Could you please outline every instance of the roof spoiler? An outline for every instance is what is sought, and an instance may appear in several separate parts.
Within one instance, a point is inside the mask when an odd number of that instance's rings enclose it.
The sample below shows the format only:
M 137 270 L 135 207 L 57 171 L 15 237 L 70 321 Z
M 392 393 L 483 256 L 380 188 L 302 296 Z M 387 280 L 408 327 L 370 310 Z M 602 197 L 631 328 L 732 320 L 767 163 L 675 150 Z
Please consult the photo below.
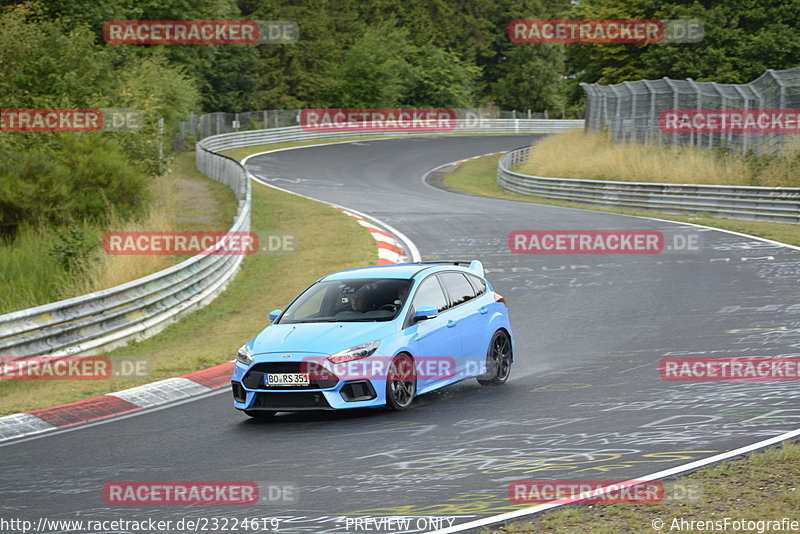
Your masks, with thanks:
M 420 261 L 415 263 L 422 264 L 450 264 L 458 266 L 464 266 L 476 272 L 479 276 L 484 276 L 484 269 L 482 263 L 478 260 L 440 260 L 438 261 Z
M 469 269 L 477 272 L 478 275 L 482 277 L 484 276 L 484 269 L 482 263 L 478 260 L 473 260 L 469 265 Z

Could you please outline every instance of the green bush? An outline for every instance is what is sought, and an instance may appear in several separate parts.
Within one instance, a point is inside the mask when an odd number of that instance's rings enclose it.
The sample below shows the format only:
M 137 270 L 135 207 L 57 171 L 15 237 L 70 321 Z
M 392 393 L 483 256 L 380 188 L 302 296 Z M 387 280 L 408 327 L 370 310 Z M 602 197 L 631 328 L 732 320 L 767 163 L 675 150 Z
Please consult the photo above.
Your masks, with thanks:
M 49 250 L 55 245 L 56 237 L 52 231 L 24 224 L 19 228 L 15 238 L 0 238 L 0 303 L 0 314 L 8 313 L 45 303 L 59 300 L 65 283 L 69 280 L 69 276 L 59 264 L 56 258 L 43 252 Z
M 95 253 L 99 247 L 97 236 L 87 226 L 71 221 L 65 229 L 57 233 L 55 239 L 49 250 L 50 256 L 55 259 L 63 271 L 72 274 L 80 274 L 85 273 L 93 261 L 97 259 Z
M 128 163 L 119 147 L 101 134 L 61 134 L 61 150 L 39 147 L 24 151 L 2 151 L 0 155 L 5 164 L 0 169 L 0 235 L 13 236 L 21 224 L 62 226 L 73 220 L 85 220 L 103 224 L 113 211 L 125 218 L 134 217 L 144 212 L 147 199 L 147 178 L 145 174 Z

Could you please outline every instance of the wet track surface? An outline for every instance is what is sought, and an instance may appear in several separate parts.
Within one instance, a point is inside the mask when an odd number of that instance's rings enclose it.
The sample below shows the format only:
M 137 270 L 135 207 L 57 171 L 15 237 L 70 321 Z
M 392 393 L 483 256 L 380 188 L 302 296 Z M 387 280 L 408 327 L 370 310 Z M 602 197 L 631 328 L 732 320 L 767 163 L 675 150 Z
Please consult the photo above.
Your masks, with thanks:
M 800 393 L 795 382 L 670 382 L 659 379 L 658 362 L 666 356 L 800 356 L 800 251 L 736 235 L 677 224 L 567 208 L 474 197 L 437 190 L 421 180 L 428 171 L 447 162 L 525 145 L 533 136 L 490 136 L 396 139 L 343 144 L 273 153 L 249 159 L 248 168 L 255 176 L 279 187 L 359 210 L 393 226 L 414 241 L 425 259 L 481 259 L 494 286 L 508 300 L 516 341 L 515 360 L 510 381 L 501 388 L 484 388 L 472 380 L 420 398 L 406 413 L 370 411 L 280 415 L 272 422 L 252 421 L 232 409 L 229 391 L 177 406 L 1 447 L 0 508 L 3 516 L 81 518 L 281 517 L 280 532 L 346 532 L 344 516 L 447 516 L 460 522 L 521 507 L 508 501 L 508 483 L 528 479 L 621 480 L 641 476 L 732 449 L 795 429 L 800 418 Z M 108 507 L 100 492 L 104 483 L 120 480 L 238 480 L 291 483 L 298 487 L 297 503 L 266 503 L 249 507 Z M 702 234 L 702 250 L 645 255 L 515 255 L 508 250 L 508 236 L 513 230 L 659 230 L 673 234 Z

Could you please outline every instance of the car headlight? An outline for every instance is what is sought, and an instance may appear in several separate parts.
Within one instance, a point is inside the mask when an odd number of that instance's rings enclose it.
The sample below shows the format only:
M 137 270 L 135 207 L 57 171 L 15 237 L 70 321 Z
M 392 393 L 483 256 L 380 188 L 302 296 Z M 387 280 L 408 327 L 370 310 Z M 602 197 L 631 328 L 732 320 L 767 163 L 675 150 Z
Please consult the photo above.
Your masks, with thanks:
M 339 352 L 327 357 L 328 360 L 334 363 L 341 363 L 365 358 L 373 354 L 377 349 L 380 344 L 379 340 L 359 345 Z
M 236 357 L 237 362 L 241 363 L 249 366 L 253 362 L 252 353 L 250 349 L 246 343 L 238 351 Z

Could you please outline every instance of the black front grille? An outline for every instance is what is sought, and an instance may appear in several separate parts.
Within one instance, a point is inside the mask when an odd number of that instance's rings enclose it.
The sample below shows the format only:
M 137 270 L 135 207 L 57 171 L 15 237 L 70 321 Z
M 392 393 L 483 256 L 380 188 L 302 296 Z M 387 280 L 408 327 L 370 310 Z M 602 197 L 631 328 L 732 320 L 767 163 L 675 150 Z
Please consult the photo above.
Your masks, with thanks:
M 371 383 L 365 379 L 361 381 L 358 381 L 346 383 L 339 393 L 346 402 L 362 401 L 375 399 L 377 396 Z
M 265 393 L 256 393 L 252 408 L 267 408 L 275 410 L 316 409 L 332 409 L 322 393 L 318 392 L 298 392 L 294 393 L 282 392 L 269 392 Z
M 318 363 L 311 361 L 301 362 L 269 362 L 255 364 L 243 377 L 242 382 L 248 389 L 277 390 L 293 390 L 326 389 L 336 386 L 339 380 L 335 375 Z M 263 374 L 273 374 L 276 373 L 309 373 L 309 386 L 290 385 L 284 386 L 264 386 Z
M 234 400 L 238 402 L 242 403 L 246 401 L 246 393 L 241 383 L 234 381 L 231 382 Z

